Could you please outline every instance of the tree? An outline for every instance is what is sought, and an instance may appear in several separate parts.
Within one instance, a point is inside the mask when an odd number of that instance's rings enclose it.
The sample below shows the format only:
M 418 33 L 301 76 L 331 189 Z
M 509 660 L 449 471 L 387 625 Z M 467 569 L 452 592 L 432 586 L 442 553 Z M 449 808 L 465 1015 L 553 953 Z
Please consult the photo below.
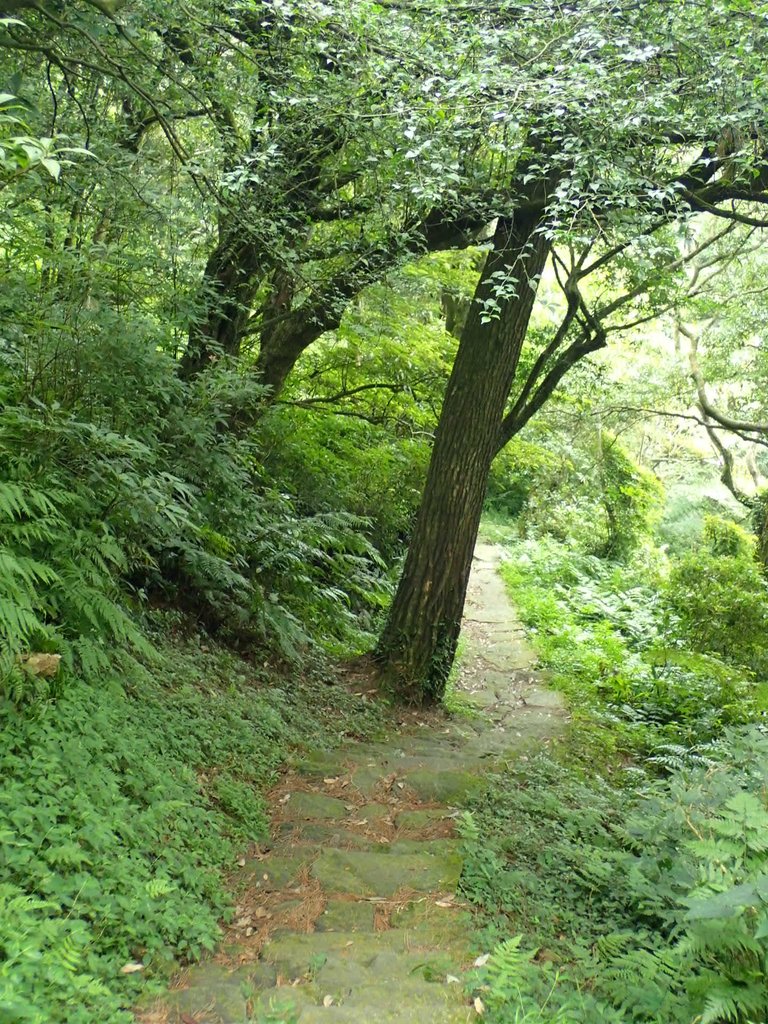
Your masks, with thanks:
M 422 505 L 398 591 L 376 653 L 386 678 L 411 701 L 431 702 L 440 698 L 453 659 L 475 539 L 492 455 L 511 436 L 505 411 L 533 305 L 536 284 L 551 245 L 597 238 L 603 251 L 589 271 L 625 252 L 633 241 L 675 221 L 683 224 L 698 210 L 757 224 L 768 223 L 732 205 L 739 202 L 768 202 L 768 168 L 763 155 L 761 116 L 754 102 L 759 80 L 754 57 L 767 43 L 764 31 L 746 45 L 737 41 L 738 24 L 761 27 L 748 4 L 717 4 L 706 27 L 695 4 L 617 3 L 604 10 L 588 2 L 565 9 L 536 4 L 523 35 L 516 24 L 501 33 L 516 57 L 527 39 L 547 50 L 546 62 L 532 62 L 525 84 L 530 91 L 518 131 L 522 153 L 509 175 L 509 207 L 499 211 L 499 226 L 464 329 L 445 398 Z M 581 300 L 569 304 L 566 321 L 580 309 L 596 345 L 601 341 Z M 722 91 L 715 104 L 710 85 L 713 68 Z M 545 27 L 543 15 L 555 16 Z M 596 135 L 610 126 L 607 138 Z
M 488 113 L 464 110 L 473 99 L 474 76 L 457 77 L 451 63 L 451 25 L 435 18 L 419 30 L 417 10 L 388 10 L 371 3 L 253 3 L 182 5 L 78 2 L 67 9 L 19 0 L 1 8 L 15 16 L 0 24 L 0 47 L 13 57 L 19 77 L 37 76 L 37 93 L 50 92 L 43 113 L 62 131 L 80 130 L 96 148 L 106 175 L 146 173 L 152 185 L 180 191 L 189 209 L 173 211 L 199 246 L 202 223 L 209 247 L 196 288 L 183 298 L 189 311 L 186 344 L 179 345 L 181 375 L 188 380 L 223 357 L 240 362 L 275 400 L 299 355 L 321 335 L 337 326 L 351 298 L 390 269 L 422 252 L 469 243 L 490 217 L 487 183 L 468 155 L 488 124 Z M 80 238 L 104 237 L 104 220 L 87 187 L 76 214 Z M 182 238 L 176 248 L 199 275 L 198 251 L 185 253 Z M 40 82 L 41 57 L 48 77 Z
M 75 137 L 96 154 L 41 200 L 20 186 L 13 202 L 30 210 L 14 278 L 37 283 L 41 300 L 39 365 L 60 367 L 60 334 L 71 338 L 69 385 L 87 389 L 87 376 L 78 370 L 80 336 L 140 324 L 149 349 L 178 355 L 182 379 L 166 406 L 184 404 L 187 385 L 220 361 L 233 362 L 244 385 L 220 430 L 246 431 L 262 411 L 265 384 L 274 402 L 300 354 L 340 321 L 353 296 L 420 253 L 491 239 L 447 391 L 424 504 L 397 599 L 378 651 L 386 670 L 412 698 L 438 698 L 453 651 L 474 535 L 490 459 L 546 402 L 573 365 L 605 344 L 619 310 L 609 302 L 595 308 L 588 277 L 627 273 L 639 241 L 703 213 L 762 224 L 750 204 L 765 201 L 762 76 L 765 25 L 747 0 L 715 0 L 705 13 L 693 0 L 627 2 L 507 0 L 484 6 L 417 0 L 335 2 L 184 3 L 8 0 L 0 9 L 0 45 L 20 86 L 7 91 L 38 100 L 34 135 Z M 561 274 L 565 299 L 564 319 L 542 347 L 525 382 L 516 376 L 538 283 L 549 258 Z M 28 314 L 14 303 L 13 344 L 28 345 Z

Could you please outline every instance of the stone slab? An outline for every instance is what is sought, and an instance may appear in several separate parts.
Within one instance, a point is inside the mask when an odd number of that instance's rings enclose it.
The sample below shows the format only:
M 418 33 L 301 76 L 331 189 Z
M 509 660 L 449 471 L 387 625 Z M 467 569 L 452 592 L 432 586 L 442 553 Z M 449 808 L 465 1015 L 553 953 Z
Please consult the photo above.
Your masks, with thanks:
M 348 812 L 343 801 L 326 795 L 308 792 L 299 791 L 291 794 L 290 799 L 282 806 L 281 813 L 286 820 L 295 821 L 333 819 L 341 819 L 347 817 Z
M 461 873 L 462 859 L 458 853 L 412 853 L 396 855 L 389 853 L 331 850 L 322 851 L 312 865 L 311 872 L 328 893 L 347 893 L 364 896 L 392 897 L 399 889 L 406 888 L 421 892 L 454 891 Z
M 373 903 L 365 901 L 353 901 L 329 900 L 323 912 L 315 923 L 315 929 L 319 932 L 373 932 L 374 926 L 375 907 Z
M 439 802 L 451 805 L 461 804 L 484 788 L 482 778 L 477 774 L 459 769 L 439 769 L 423 768 L 408 772 L 403 776 L 403 780 L 423 801 Z

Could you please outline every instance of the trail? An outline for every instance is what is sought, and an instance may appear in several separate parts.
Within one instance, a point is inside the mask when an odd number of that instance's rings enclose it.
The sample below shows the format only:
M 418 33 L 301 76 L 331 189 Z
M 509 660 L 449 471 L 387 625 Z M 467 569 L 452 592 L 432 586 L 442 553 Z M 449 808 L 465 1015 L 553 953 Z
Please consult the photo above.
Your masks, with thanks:
M 273 846 L 269 851 L 240 863 L 237 881 L 240 893 L 234 922 L 217 958 L 187 971 L 161 1007 L 141 1019 L 175 1024 L 381 1024 L 467 1024 L 478 1017 L 465 998 L 461 977 L 469 962 L 470 914 L 455 894 L 463 862 L 453 828 L 462 803 L 483 786 L 483 777 L 497 761 L 546 742 L 562 729 L 566 716 L 561 697 L 546 688 L 533 667 L 535 660 L 497 571 L 504 549 L 480 543 L 475 552 L 462 633 L 466 645 L 456 689 L 478 710 L 475 716 L 449 719 L 441 714 L 408 715 L 401 729 L 385 741 L 350 743 L 332 753 L 316 752 L 295 765 L 274 795 Z

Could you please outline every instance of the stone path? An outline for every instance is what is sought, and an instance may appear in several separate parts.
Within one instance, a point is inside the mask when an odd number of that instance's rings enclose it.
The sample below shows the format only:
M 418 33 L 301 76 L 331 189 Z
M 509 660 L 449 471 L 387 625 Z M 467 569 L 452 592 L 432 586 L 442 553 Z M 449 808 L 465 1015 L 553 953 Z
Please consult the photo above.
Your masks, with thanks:
M 493 762 L 549 739 L 561 729 L 566 717 L 560 696 L 546 689 L 532 667 L 535 659 L 496 571 L 504 550 L 497 546 L 477 545 L 463 631 L 466 646 L 456 691 L 478 710 L 474 716 L 414 715 L 387 741 L 350 744 L 332 753 L 314 752 L 296 764 L 274 795 L 273 848 L 241 861 L 237 880 L 240 894 L 235 919 L 219 956 L 187 971 L 152 1020 L 184 1024 L 463 1024 L 478 1019 L 466 996 L 460 977 L 471 962 L 469 947 L 470 915 L 456 894 L 463 860 L 453 827 L 463 801 L 483 786 L 483 778 Z

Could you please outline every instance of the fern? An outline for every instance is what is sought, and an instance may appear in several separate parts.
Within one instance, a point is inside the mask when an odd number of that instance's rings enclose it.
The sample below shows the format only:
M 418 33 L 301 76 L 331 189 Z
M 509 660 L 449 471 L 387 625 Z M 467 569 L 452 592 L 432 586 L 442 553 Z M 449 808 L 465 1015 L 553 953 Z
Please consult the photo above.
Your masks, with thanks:
M 22 487 L 16 480 L 0 479 L 0 684 L 15 703 L 39 699 L 45 692 L 45 683 L 26 674 L 18 659 L 35 649 L 55 650 L 62 654 L 65 666 L 94 677 L 111 663 L 104 646 L 113 648 L 113 655 L 127 649 L 151 657 L 151 648 L 120 602 L 116 577 L 126 562 L 118 542 L 104 529 L 71 528 L 83 500 L 54 485 L 44 490 L 31 484 Z

